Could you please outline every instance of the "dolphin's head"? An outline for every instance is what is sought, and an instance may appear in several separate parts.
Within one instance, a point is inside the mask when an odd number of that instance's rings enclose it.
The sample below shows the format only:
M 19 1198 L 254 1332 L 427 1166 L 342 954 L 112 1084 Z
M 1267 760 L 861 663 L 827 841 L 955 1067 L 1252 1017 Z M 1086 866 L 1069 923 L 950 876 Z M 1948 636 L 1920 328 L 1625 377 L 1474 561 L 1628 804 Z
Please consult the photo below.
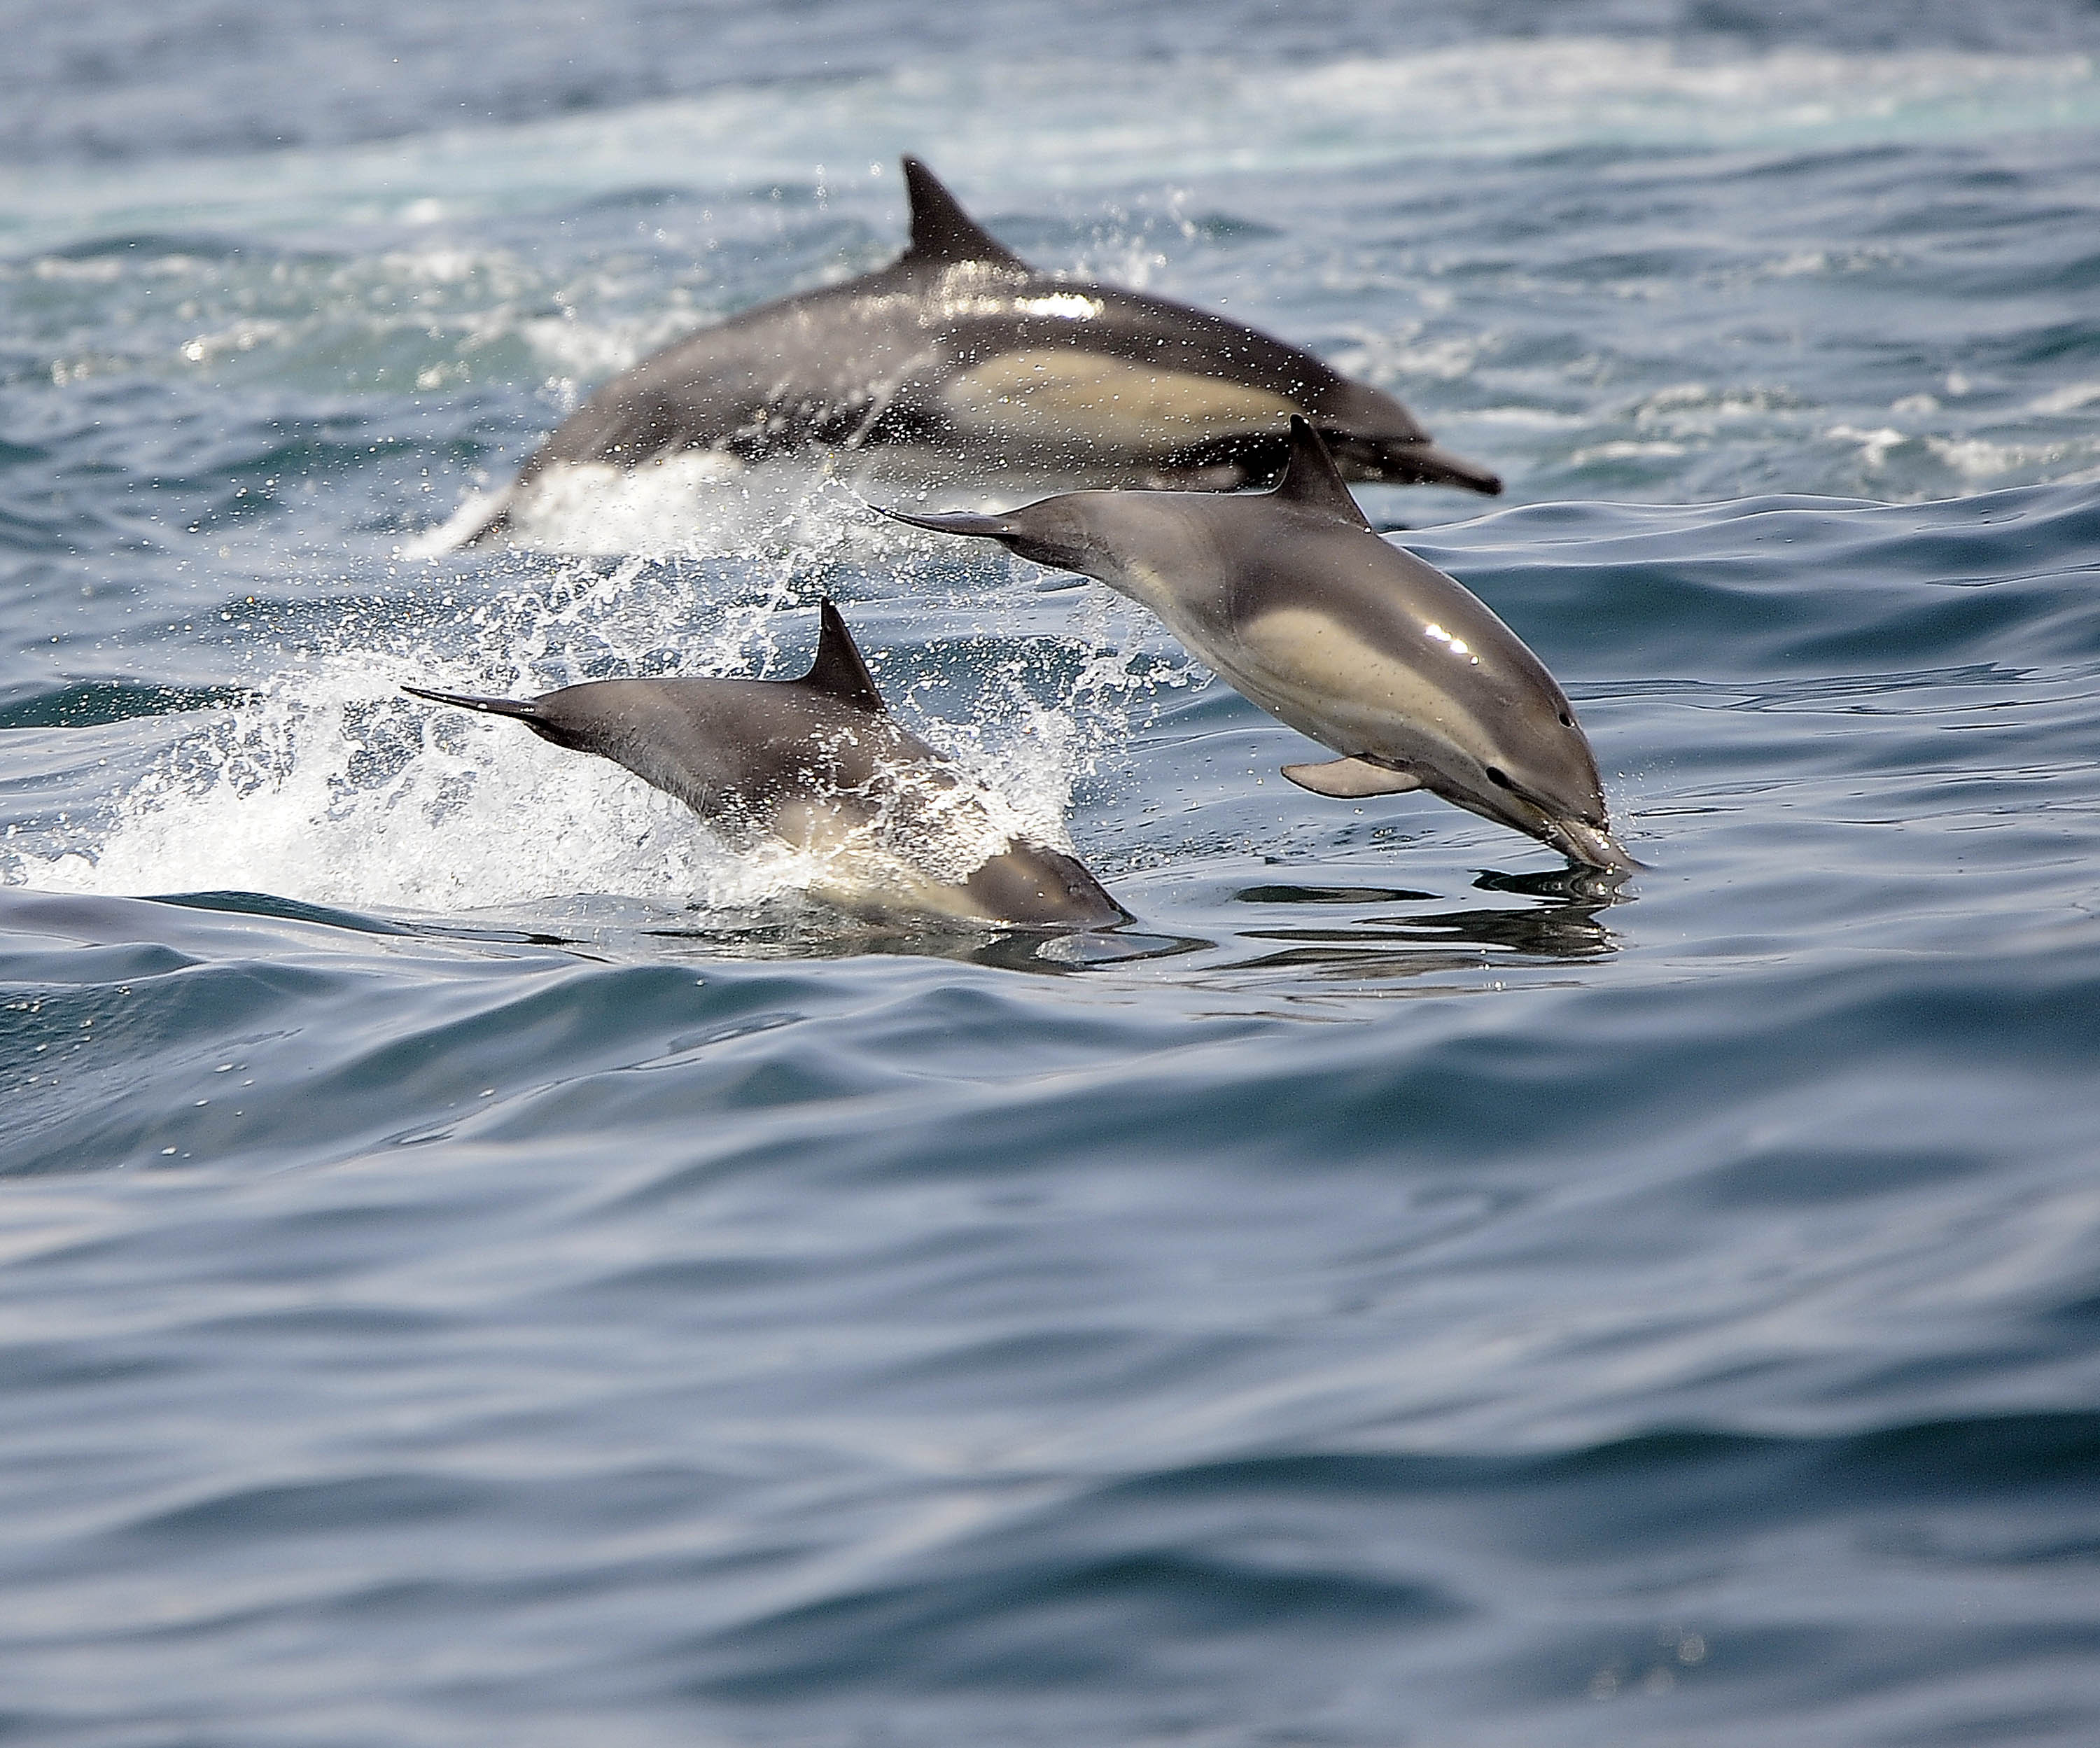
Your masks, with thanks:
M 1603 786 L 1592 749 L 1564 694 L 1540 666 L 1518 696 L 1502 695 L 1493 710 L 1454 713 L 1419 766 L 1424 787 L 1454 805 L 1539 840 L 1579 865 L 1622 872 L 1639 866 L 1612 837 Z
M 1455 805 L 1535 838 L 1586 867 L 1625 872 L 1638 866 L 1612 837 L 1597 763 L 1567 698 L 1533 652 L 1477 598 L 1419 558 L 1377 540 L 1305 420 L 1293 432 L 1301 452 L 1273 492 L 1244 495 L 1095 490 L 1062 494 L 1004 514 L 887 513 L 913 527 L 991 539 L 1030 561 L 1099 579 L 1150 609 L 1197 655 L 1257 704 L 1344 756 L 1326 781 L 1305 779 L 1326 768 L 1306 766 L 1288 774 L 1317 793 L 1361 796 L 1423 788 Z

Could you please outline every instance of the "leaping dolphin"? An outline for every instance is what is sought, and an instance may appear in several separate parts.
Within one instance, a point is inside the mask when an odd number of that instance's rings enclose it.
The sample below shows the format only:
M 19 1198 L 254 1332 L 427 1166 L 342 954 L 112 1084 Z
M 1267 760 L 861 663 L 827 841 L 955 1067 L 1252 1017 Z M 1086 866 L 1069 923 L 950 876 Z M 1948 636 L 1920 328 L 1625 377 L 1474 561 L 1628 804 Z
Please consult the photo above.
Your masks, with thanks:
M 1293 417 L 1287 471 L 1272 492 L 1239 495 L 1091 490 L 1052 497 L 1004 515 L 886 513 L 915 527 L 996 539 L 1024 558 L 1099 579 L 1151 610 L 1200 659 L 1260 708 L 1343 756 L 1328 763 L 1285 766 L 1283 775 L 1315 794 L 1351 799 L 1424 788 L 1454 805 L 1540 840 L 1581 866 L 1621 871 L 1638 866 L 1612 837 L 1598 767 L 1568 700 L 1537 657 L 1491 610 L 1454 580 L 1373 532 L 1309 422 Z
M 624 679 L 579 683 L 527 700 L 463 695 L 410 686 L 404 691 L 433 701 L 517 719 L 551 744 L 607 757 L 686 803 L 732 842 L 749 844 L 767 836 L 816 855 L 821 872 L 811 889 L 844 909 L 871 918 L 933 915 L 1035 927 L 1090 929 L 1131 919 L 1078 859 L 1023 835 L 996 800 L 891 717 L 842 618 L 827 599 L 821 604 L 818 648 L 809 673 L 788 682 L 728 678 Z
M 1399 399 L 1340 374 L 1312 355 L 1224 317 L 1132 290 L 1035 270 L 981 228 L 921 161 L 902 160 L 911 213 L 911 245 L 890 266 L 836 285 L 763 304 L 677 342 L 607 383 L 546 439 L 465 543 L 504 532 L 536 483 L 557 468 L 609 465 L 629 470 L 686 451 L 712 451 L 751 461 L 801 447 L 907 452 L 921 479 L 997 473 L 1162 488 L 1224 490 L 1273 481 L 1285 464 L 1292 413 L 1310 417 L 1348 478 L 1362 482 L 1445 483 L 1493 495 L 1502 485 L 1493 471 L 1441 449 Z

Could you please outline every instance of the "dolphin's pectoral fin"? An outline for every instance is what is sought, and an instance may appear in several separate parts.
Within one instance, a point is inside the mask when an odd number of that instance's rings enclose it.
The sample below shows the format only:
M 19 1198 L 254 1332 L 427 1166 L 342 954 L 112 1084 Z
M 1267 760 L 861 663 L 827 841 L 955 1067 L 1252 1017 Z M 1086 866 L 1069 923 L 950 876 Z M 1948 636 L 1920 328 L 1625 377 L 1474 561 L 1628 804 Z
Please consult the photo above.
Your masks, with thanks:
M 907 155 L 902 161 L 910 209 L 910 244 L 904 259 L 938 266 L 984 262 L 1026 271 L 1026 263 L 984 231 L 968 214 L 922 161 Z
M 887 708 L 845 621 L 828 597 L 820 602 L 820 629 L 818 648 L 811 669 L 794 683 L 806 686 L 836 699 L 876 713 L 884 713 Z
M 1284 474 L 1272 495 L 1279 501 L 1370 531 L 1371 526 L 1350 492 L 1326 445 L 1311 423 L 1300 414 L 1291 417 L 1290 458 Z
M 1323 763 L 1305 763 L 1282 766 L 1282 774 L 1295 784 L 1313 793 L 1335 799 L 1354 799 L 1411 792 L 1423 786 L 1418 777 L 1352 756 Z

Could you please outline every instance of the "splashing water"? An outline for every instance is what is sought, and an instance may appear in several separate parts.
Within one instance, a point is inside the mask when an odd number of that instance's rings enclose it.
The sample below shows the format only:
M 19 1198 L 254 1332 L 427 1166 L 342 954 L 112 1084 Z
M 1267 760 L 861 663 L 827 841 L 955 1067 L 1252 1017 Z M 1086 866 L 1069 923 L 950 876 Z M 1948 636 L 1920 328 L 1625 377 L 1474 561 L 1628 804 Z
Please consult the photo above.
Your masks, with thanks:
M 511 723 L 438 708 L 398 694 L 404 682 L 517 696 L 620 674 L 776 678 L 801 671 L 809 604 L 827 580 L 894 555 L 899 542 L 833 482 L 798 489 L 735 494 L 737 526 L 711 530 L 716 553 L 734 541 L 735 558 L 709 561 L 703 583 L 735 592 L 721 603 L 695 602 L 693 564 L 673 563 L 690 528 L 690 504 L 659 497 L 657 518 L 636 527 L 658 550 L 607 567 L 574 558 L 514 565 L 493 593 L 435 615 L 402 613 L 376 635 L 346 629 L 255 683 L 250 700 L 231 709 L 161 718 L 179 733 L 99 817 L 12 841 L 0 879 L 48 890 L 114 895 L 245 888 L 327 906 L 423 913 L 514 910 L 591 894 L 710 912 L 741 912 L 887 878 L 897 854 L 941 879 L 958 880 L 1013 837 L 1070 850 L 1064 820 L 1076 779 L 1098 768 L 1103 748 L 1127 732 L 1123 695 L 1156 683 L 1186 684 L 1189 673 L 1144 647 L 1134 615 L 1091 613 L 1079 634 L 1076 708 L 1060 708 L 1030 692 L 1026 656 L 1007 649 L 970 660 L 961 720 L 907 719 L 952 763 L 964 787 L 937 794 L 909 785 L 871 828 L 798 849 L 775 841 L 730 846 L 680 802 L 611 762 L 551 747 Z M 893 703 L 940 682 L 927 678 L 889 686 Z M 922 660 L 878 651 L 878 667 Z

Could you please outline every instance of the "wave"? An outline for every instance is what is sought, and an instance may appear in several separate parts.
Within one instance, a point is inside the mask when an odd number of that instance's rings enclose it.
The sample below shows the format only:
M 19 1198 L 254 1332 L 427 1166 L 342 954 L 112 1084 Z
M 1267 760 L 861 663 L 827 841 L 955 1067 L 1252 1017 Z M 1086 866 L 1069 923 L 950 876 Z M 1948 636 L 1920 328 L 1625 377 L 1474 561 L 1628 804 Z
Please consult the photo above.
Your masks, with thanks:
M 2090 55 L 1980 53 L 1926 48 L 1879 52 L 1671 44 L 1597 37 L 1546 37 L 1273 68 L 1217 58 L 1136 62 L 933 56 L 839 77 L 721 85 L 704 94 L 512 126 L 453 130 L 372 144 L 0 174 L 0 223 L 21 248 L 109 232 L 210 236 L 222 215 L 238 210 L 248 233 L 289 233 L 324 226 L 427 225 L 588 200 L 710 192 L 743 197 L 774 185 L 801 199 L 880 209 L 897 154 L 915 150 L 938 165 L 968 166 L 973 192 L 997 219 L 999 194 L 1052 181 L 1066 188 L 1118 188 L 1140 163 L 1149 179 L 1341 169 L 1620 148 L 1794 152 L 2091 126 L 2100 121 L 2100 75 Z M 665 165 L 686 170 L 666 191 Z M 840 140 L 859 147 L 841 162 Z

